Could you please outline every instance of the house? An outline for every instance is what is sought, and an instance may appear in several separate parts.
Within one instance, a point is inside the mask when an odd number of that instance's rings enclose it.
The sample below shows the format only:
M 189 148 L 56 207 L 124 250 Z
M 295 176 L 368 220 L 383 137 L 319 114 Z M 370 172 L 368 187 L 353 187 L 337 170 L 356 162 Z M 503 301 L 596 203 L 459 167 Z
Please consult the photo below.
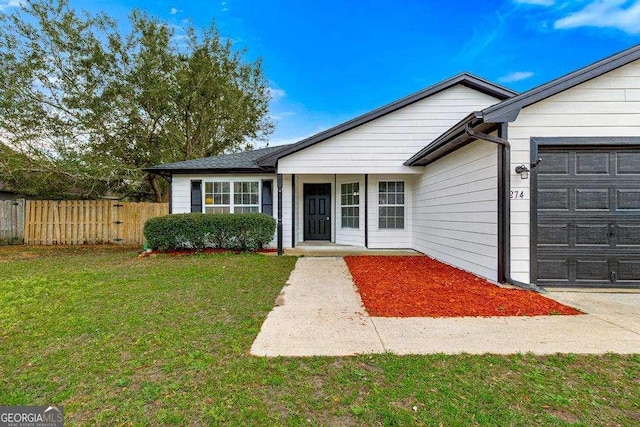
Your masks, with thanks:
M 292 145 L 156 166 L 148 170 L 171 179 L 171 212 L 264 212 L 278 219 L 278 231 L 274 243 L 281 251 L 313 239 L 370 248 L 411 248 L 494 281 L 513 283 L 523 287 L 550 286 L 640 287 L 640 49 L 639 45 L 520 94 L 469 74 L 461 74 Z

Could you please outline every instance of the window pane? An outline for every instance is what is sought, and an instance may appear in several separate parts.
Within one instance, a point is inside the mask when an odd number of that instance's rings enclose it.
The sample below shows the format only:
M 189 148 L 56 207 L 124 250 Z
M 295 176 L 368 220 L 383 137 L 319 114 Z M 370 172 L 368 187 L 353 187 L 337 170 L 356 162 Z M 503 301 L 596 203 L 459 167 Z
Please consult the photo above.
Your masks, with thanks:
M 234 182 L 234 213 L 243 213 L 258 212 L 260 211 L 259 202 L 259 181 L 244 182 L 240 181 L 238 182 Z
M 404 182 L 400 181 L 392 182 L 379 182 L 379 228 L 396 229 L 400 229 L 404 228 L 404 206 L 405 202 L 404 187 Z

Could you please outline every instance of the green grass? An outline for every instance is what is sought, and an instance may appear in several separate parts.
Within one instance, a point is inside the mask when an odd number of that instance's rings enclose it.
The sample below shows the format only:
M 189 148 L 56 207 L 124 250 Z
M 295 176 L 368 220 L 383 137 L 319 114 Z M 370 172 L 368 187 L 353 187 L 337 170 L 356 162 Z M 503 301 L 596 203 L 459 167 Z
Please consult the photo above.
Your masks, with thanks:
M 590 356 L 562 355 L 544 357 L 529 355 L 501 356 L 442 355 L 401 357 L 388 354 L 340 358 L 255 358 L 247 353 L 296 259 L 248 254 L 231 254 L 138 258 L 134 250 L 115 246 L 67 248 L 0 247 L 0 405 L 64 404 L 68 424 L 149 425 L 174 424 L 283 425 L 640 425 L 640 356 Z

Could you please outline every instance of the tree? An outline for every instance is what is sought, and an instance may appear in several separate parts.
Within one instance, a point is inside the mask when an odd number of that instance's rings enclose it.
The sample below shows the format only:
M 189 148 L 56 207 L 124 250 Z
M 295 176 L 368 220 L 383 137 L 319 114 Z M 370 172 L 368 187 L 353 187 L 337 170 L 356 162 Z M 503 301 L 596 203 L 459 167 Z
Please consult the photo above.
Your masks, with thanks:
M 137 10 L 130 15 L 131 32 L 122 35 L 114 21 L 105 15 L 78 14 L 70 8 L 66 0 L 27 0 L 20 10 L 8 15 L 0 14 L 0 139 L 17 154 L 0 158 L 0 180 L 21 191 L 56 197 L 94 197 L 110 193 L 137 199 L 153 196 L 156 201 L 164 199 L 163 186 L 156 176 L 144 173 L 142 169 L 149 166 L 251 148 L 253 142 L 262 140 L 273 130 L 268 115 L 269 90 L 259 61 L 244 61 L 245 51 L 234 49 L 230 41 L 223 41 L 213 24 L 207 29 L 197 30 L 190 25 L 182 37 L 177 37 L 174 28 Z

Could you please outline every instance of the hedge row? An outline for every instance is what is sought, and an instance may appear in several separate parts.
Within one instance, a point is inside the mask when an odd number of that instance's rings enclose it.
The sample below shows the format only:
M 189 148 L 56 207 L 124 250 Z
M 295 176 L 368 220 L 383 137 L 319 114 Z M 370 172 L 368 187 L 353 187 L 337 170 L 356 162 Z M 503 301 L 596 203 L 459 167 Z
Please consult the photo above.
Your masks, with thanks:
M 215 214 L 189 213 L 187 214 L 177 214 L 151 218 L 145 223 L 144 232 L 148 247 L 154 250 L 165 251 L 184 249 L 193 249 L 216 248 L 249 250 L 260 249 L 274 238 L 276 224 L 274 218 L 263 213 L 240 214 Z

